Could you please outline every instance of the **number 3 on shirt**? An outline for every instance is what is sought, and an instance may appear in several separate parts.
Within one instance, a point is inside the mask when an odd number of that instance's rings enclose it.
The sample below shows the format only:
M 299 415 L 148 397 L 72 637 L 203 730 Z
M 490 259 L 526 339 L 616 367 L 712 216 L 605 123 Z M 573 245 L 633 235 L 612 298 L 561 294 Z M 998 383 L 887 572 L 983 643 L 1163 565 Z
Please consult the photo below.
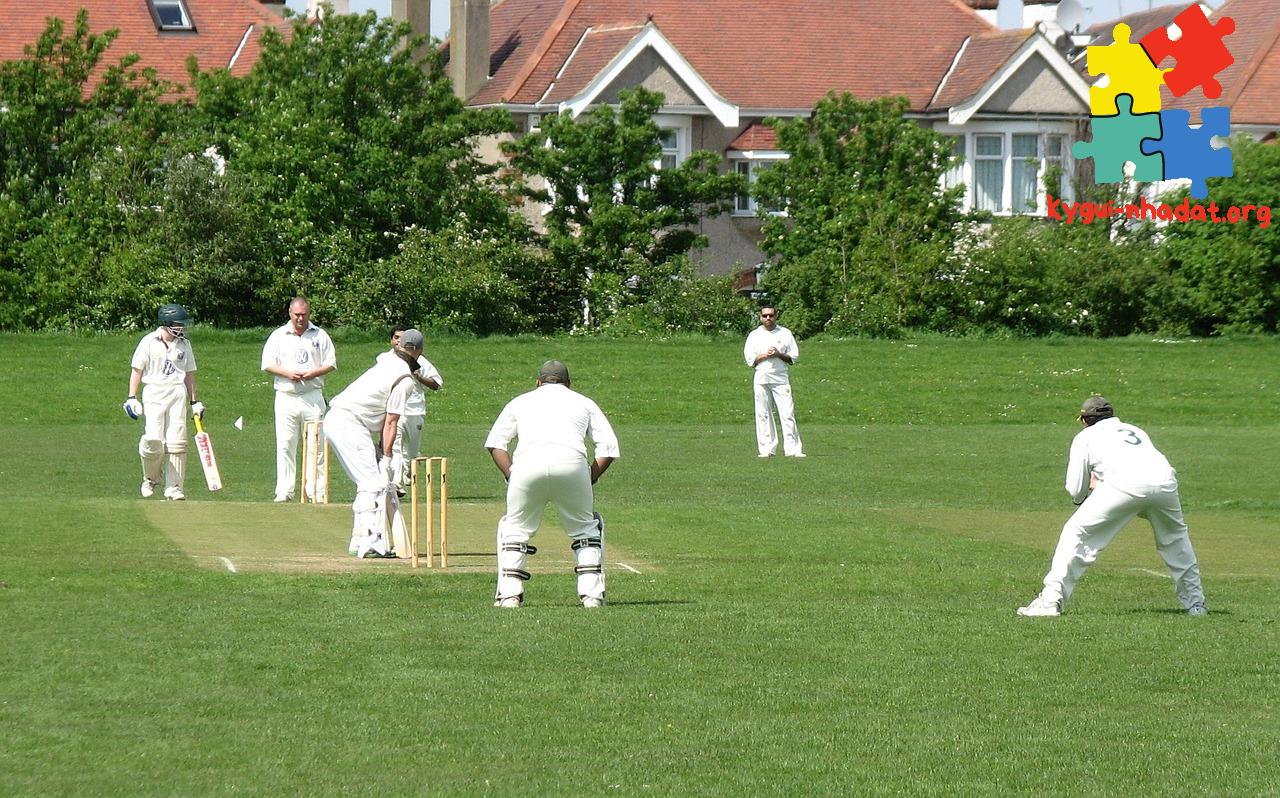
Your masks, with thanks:
M 1125 443 L 1136 446 L 1142 444 L 1143 440 L 1131 429 L 1120 429 L 1119 432 L 1125 435 Z

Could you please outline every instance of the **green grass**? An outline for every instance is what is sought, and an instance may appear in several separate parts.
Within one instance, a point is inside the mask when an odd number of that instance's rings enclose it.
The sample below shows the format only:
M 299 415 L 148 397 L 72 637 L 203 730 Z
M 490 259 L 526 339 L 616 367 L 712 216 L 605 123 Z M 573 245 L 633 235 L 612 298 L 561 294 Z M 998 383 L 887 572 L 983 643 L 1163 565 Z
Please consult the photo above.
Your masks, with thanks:
M 273 505 L 271 387 L 256 367 L 264 334 L 194 330 L 201 388 L 227 488 L 209 496 L 192 459 L 187 504 L 138 500 L 137 426 L 120 413 L 135 336 L 0 336 L 0 794 L 9 795 L 797 795 L 820 794 L 1263 795 L 1279 793 L 1280 605 L 1280 351 L 1271 339 L 1161 343 L 1148 341 L 807 341 L 794 375 L 807 461 L 755 459 L 749 381 L 738 340 L 603 341 L 592 339 L 434 342 L 428 353 L 447 381 L 428 409 L 427 449 L 449 456 L 458 566 L 448 572 L 345 560 L 345 510 Z M 618 429 L 624 455 L 600 484 L 598 502 L 609 523 L 609 607 L 598 613 L 576 608 L 563 533 L 544 526 L 526 610 L 493 610 L 490 544 L 503 486 L 481 446 L 488 426 L 506 399 L 531 386 L 538 362 L 554 355 L 569 363 L 577 388 L 597 399 Z M 1012 610 L 1035 592 L 1070 504 L 1061 484 L 1077 403 L 1092 390 L 1109 396 L 1125 419 L 1144 426 L 1176 465 L 1213 615 L 1191 620 L 1179 609 L 1143 522 L 1130 526 L 1083 580 L 1067 615 L 1050 622 L 1016 618 Z M 355 377 L 383 345 L 378 337 L 341 336 L 334 390 Z M 335 473 L 336 499 L 349 502 L 351 486 Z

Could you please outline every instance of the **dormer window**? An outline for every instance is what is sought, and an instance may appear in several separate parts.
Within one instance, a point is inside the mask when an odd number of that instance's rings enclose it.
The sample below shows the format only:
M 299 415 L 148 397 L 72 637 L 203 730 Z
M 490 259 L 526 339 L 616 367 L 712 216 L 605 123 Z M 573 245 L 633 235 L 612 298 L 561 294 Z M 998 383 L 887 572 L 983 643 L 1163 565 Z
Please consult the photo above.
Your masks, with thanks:
M 164 31 L 194 31 L 195 27 L 184 0 L 147 0 L 150 12 L 158 29 Z

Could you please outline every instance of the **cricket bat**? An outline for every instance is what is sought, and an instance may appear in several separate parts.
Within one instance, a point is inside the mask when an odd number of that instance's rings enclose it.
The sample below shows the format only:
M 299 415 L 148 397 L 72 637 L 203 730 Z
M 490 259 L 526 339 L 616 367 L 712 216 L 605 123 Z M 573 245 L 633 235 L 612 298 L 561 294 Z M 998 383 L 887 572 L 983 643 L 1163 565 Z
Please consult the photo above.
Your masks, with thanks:
M 199 459 L 203 469 L 208 489 L 213 492 L 222 489 L 222 481 L 209 435 L 204 430 L 200 417 L 193 417 L 196 430 L 195 441 Z

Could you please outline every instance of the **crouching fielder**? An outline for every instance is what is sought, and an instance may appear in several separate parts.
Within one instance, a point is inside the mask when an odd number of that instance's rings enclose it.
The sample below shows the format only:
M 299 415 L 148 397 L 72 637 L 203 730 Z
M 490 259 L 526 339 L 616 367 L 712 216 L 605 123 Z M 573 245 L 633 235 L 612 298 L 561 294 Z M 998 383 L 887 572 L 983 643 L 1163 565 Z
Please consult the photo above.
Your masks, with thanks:
M 411 376 L 423 347 L 423 333 L 412 329 L 404 332 L 395 351 L 397 357 L 379 361 L 333 399 L 323 422 L 323 431 L 339 461 L 356 486 L 356 496 L 353 505 L 354 522 L 348 551 L 360 558 L 389 556 L 390 550 L 385 533 L 385 515 L 381 514 L 386 498 L 386 488 L 399 480 L 392 466 L 392 452 L 398 420 L 404 413 L 408 395 L 413 385 Z M 380 435 L 381 459 L 373 441 L 373 435 Z
M 1065 486 L 1079 508 L 1064 526 L 1041 592 L 1031 603 L 1018 609 L 1018 615 L 1036 617 L 1059 616 L 1079 580 L 1101 552 L 1136 515 L 1147 519 L 1152 526 L 1156 548 L 1171 573 L 1175 592 L 1184 609 L 1191 615 L 1208 614 L 1198 566 L 1183 516 L 1175 471 L 1144 430 L 1115 418 L 1111 403 L 1099 395 L 1085 400 L 1079 417 L 1084 429 L 1076 435 L 1071 446 Z
M 535 389 L 513 399 L 501 412 L 484 445 L 508 482 L 506 512 L 499 522 L 497 532 L 498 575 L 495 607 L 520 608 L 524 597 L 524 582 L 531 578 L 526 568 L 527 556 L 537 550 L 528 543 L 538 529 L 548 501 L 556 506 L 575 553 L 578 597 L 584 607 L 602 607 L 605 599 L 604 551 L 604 522 L 594 510 L 592 486 L 620 454 L 617 437 L 596 402 L 571 390 L 567 367 L 558 361 L 547 361 L 540 369 Z M 595 444 L 595 459 L 588 463 L 586 441 L 589 437 Z M 511 441 L 519 439 L 514 458 L 510 454 Z

